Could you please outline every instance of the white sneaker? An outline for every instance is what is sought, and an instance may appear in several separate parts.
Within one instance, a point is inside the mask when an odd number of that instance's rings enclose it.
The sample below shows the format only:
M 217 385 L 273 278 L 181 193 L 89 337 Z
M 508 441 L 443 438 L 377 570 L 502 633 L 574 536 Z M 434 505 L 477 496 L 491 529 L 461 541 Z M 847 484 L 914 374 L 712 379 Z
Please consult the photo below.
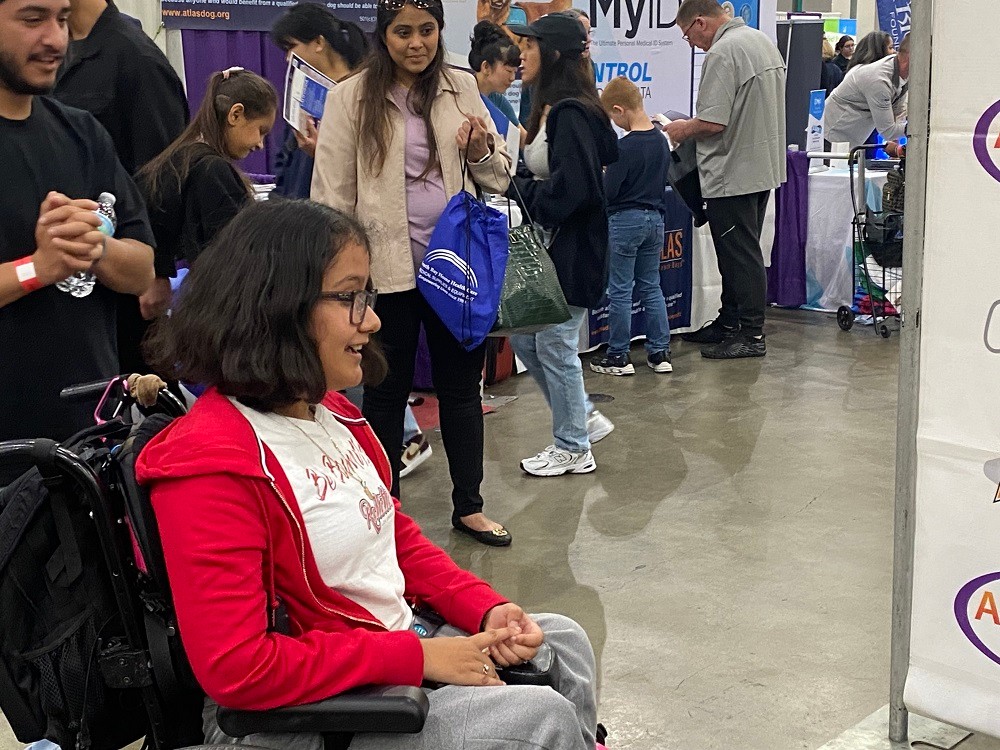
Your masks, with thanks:
M 405 444 L 401 459 L 400 479 L 404 478 L 425 461 L 432 456 L 432 449 L 424 435 L 420 433 Z
M 596 463 L 590 450 L 579 452 L 572 452 L 564 450 L 552 445 L 533 457 L 522 460 L 520 465 L 523 471 L 531 475 L 545 477 L 558 476 L 568 473 L 582 474 L 596 471 Z
M 615 425 L 599 411 L 595 410 L 588 416 L 587 423 L 587 428 L 590 442 L 593 444 L 598 442 L 609 435 L 615 429 Z

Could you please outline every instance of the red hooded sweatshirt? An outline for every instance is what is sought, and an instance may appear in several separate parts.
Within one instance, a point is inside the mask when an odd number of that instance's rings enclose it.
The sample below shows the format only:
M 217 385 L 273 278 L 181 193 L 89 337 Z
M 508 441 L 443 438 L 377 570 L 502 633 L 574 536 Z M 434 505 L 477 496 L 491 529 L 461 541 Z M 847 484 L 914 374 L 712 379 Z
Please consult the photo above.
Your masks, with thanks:
M 389 631 L 363 607 L 324 585 L 291 487 L 277 460 L 230 401 L 212 388 L 198 400 L 188 415 L 174 421 L 148 444 L 137 460 L 137 479 L 149 487 L 158 524 L 182 641 L 197 680 L 210 698 L 230 708 L 259 710 L 318 701 L 362 684 L 421 685 L 424 657 L 417 635 L 410 631 Z M 396 500 L 395 537 L 398 561 L 405 580 L 405 598 L 426 604 L 465 632 L 477 632 L 488 609 L 507 601 L 483 581 L 458 567 L 445 552 L 425 538 L 416 523 L 402 512 Z M 323 402 L 357 439 L 388 487 L 391 482 L 388 457 L 366 421 L 342 395 L 330 393 Z M 268 625 L 279 600 L 285 604 L 290 619 L 290 636 L 269 631 Z

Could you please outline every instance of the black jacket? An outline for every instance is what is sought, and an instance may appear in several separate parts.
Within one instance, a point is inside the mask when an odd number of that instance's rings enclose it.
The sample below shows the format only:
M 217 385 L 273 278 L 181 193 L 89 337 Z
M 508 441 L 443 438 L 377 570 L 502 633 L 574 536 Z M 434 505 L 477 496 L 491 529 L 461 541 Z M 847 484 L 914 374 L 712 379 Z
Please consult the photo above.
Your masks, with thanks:
M 566 99 L 553 106 L 548 115 L 546 125 L 550 180 L 535 180 L 527 173 L 513 177 L 527 211 L 535 222 L 555 233 L 549 250 L 568 304 L 592 309 L 598 305 L 606 291 L 608 252 L 608 225 L 602 168 L 618 159 L 617 137 L 607 121 L 578 100 Z M 508 190 L 509 197 L 518 197 L 513 187 Z
M 164 166 L 160 178 L 162 182 L 155 197 L 150 195 L 148 180 L 140 176 L 139 187 L 146 201 L 151 227 L 156 239 L 157 251 L 155 261 L 157 276 L 175 276 L 174 262 L 182 259 L 191 265 L 224 226 L 252 200 L 242 176 L 233 165 L 205 144 L 197 143 L 188 146 L 194 153 L 187 178 L 182 185 L 178 183 L 175 170 L 179 167 L 184 152 L 177 152 L 173 164 Z
M 824 89 L 828 97 L 833 91 L 842 81 L 844 77 L 844 71 L 832 60 L 830 61 L 824 61 L 822 65 L 820 83 L 820 88 Z
M 72 42 L 53 93 L 62 103 L 90 112 L 110 134 L 122 165 L 131 175 L 161 153 L 183 130 L 188 120 L 188 106 L 182 83 L 162 51 L 125 15 L 110 3 L 85 39 Z

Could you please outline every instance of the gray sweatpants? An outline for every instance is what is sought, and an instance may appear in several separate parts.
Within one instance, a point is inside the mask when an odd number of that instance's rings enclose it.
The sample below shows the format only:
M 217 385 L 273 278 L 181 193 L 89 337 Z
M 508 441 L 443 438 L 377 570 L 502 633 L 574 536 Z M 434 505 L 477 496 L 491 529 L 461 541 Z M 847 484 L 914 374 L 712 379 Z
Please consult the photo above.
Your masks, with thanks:
M 558 614 L 533 615 L 559 662 L 559 690 L 547 687 L 527 686 L 481 687 L 447 686 L 428 692 L 429 711 L 424 728 L 418 735 L 370 733 L 356 735 L 350 747 L 356 750 L 594 750 L 596 726 L 596 665 L 593 651 L 585 632 L 575 621 Z M 323 738 L 317 734 L 269 733 L 252 735 L 239 739 L 227 737 L 216 723 L 214 702 L 206 698 L 203 724 L 206 744 L 244 744 L 272 750 L 323 750 Z M 446 626 L 437 633 L 437 637 L 462 634 Z

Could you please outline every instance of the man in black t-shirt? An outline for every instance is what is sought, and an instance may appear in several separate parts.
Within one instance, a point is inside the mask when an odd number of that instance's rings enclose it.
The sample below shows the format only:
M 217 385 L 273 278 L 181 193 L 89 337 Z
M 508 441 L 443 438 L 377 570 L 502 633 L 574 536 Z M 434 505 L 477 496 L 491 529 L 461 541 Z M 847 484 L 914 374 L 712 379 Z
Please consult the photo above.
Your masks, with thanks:
M 52 94 L 59 102 L 91 112 L 108 132 L 123 166 L 131 176 L 165 150 L 183 131 L 188 121 L 188 108 L 183 85 L 164 54 L 136 24 L 106 0 L 70 0 L 72 12 L 69 21 L 72 39 Z M 140 299 L 124 295 L 118 297 L 118 332 L 119 366 L 123 372 L 148 371 L 140 351 L 140 344 L 151 319 L 163 314 L 171 300 L 170 279 L 176 272 L 173 255 L 159 252 L 154 260 L 157 279 Z
M 69 0 L 0 0 L 0 159 L 4 187 L 0 197 L 0 383 L 0 440 L 24 437 L 64 438 L 93 422 L 93 404 L 71 405 L 60 402 L 59 391 L 66 386 L 117 374 L 114 291 L 138 295 L 146 290 L 153 278 L 152 236 L 140 194 L 117 158 L 109 135 L 90 114 L 64 106 L 44 96 L 51 89 L 68 45 Z M 103 192 L 114 194 L 118 225 L 115 238 L 107 238 L 97 230 L 96 199 Z M 92 273 L 97 283 L 71 294 L 55 285 L 75 273 Z

